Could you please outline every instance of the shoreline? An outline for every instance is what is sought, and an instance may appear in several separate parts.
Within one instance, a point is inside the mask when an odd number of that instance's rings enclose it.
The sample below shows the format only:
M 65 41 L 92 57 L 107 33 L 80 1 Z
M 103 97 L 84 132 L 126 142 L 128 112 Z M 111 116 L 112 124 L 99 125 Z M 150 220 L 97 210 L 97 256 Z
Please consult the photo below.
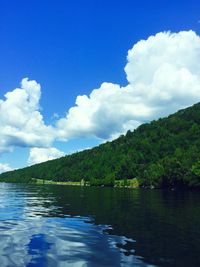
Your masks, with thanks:
M 129 180 L 133 182 L 132 185 L 126 185 L 122 184 L 125 182 L 122 180 L 117 180 L 114 186 L 102 185 L 92 185 L 88 182 L 83 181 L 83 180 L 79 182 L 73 182 L 69 181 L 63 182 L 49 180 L 45 180 L 41 179 L 31 178 L 35 181 L 34 182 L 33 184 L 42 185 L 60 185 L 73 186 L 90 187 L 102 187 L 119 188 L 127 188 L 136 189 L 140 188 L 139 183 L 135 181 L 137 180 L 135 179 L 136 178 Z

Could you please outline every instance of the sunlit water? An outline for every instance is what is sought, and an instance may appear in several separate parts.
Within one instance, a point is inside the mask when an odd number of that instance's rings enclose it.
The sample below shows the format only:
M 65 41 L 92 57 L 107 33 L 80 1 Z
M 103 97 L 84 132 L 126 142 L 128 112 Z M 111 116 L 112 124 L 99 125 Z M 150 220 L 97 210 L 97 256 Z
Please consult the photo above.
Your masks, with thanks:
M 169 266 L 186 267 L 200 266 L 200 196 L 198 192 L 171 192 L 155 190 L 140 190 L 72 187 L 66 186 L 47 186 L 4 184 L 0 184 L 0 267 L 25 266 L 31 267 L 42 266 L 90 267 L 116 266 Z

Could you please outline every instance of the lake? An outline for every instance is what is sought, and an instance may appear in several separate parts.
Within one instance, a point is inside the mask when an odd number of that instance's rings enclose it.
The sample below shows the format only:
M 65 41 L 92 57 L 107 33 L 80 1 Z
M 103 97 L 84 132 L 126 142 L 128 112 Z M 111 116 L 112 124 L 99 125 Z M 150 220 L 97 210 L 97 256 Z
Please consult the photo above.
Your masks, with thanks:
M 60 266 L 74 267 L 133 266 L 167 266 L 187 267 L 200 266 L 200 194 L 196 192 L 184 192 L 153 190 L 134 190 L 119 188 L 95 188 L 74 186 L 5 184 L 1 183 L 0 188 L 0 267 L 21 267 L 26 266 L 31 267 Z

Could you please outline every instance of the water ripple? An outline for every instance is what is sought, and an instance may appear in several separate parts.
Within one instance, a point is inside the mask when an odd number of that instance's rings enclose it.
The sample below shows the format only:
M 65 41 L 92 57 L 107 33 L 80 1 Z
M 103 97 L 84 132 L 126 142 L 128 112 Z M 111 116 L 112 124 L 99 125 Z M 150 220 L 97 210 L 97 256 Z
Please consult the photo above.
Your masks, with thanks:
M 129 253 L 129 257 L 125 256 L 124 247 L 126 243 L 131 241 L 122 236 L 109 235 L 109 233 L 105 230 L 112 229 L 110 225 L 93 224 L 94 220 L 92 216 L 72 216 L 72 214 L 66 214 L 63 210 L 63 206 L 59 206 L 55 198 L 51 193 L 45 194 L 39 190 L 32 187 L 26 187 L 14 185 L 0 185 L 0 261 L 2 267 L 31 267 L 42 266 L 57 267 L 67 266 L 71 267 L 86 266 L 90 267 L 115 266 L 126 266 L 130 265 L 137 266 L 148 266 L 138 257 L 134 256 L 134 251 Z M 65 208 L 69 206 L 65 202 Z

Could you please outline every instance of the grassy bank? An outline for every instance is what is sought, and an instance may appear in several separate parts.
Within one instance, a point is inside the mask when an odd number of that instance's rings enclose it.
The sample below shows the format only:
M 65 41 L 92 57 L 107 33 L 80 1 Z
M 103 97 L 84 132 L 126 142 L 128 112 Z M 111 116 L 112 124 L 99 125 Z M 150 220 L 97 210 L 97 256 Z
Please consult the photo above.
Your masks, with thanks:
M 39 179 L 32 178 L 34 184 L 47 184 L 60 185 L 77 186 L 107 186 L 109 185 L 99 184 L 91 184 L 88 182 L 84 182 L 86 181 L 82 180 L 79 182 L 74 182 L 70 181 L 64 182 L 59 182 L 51 180 L 47 180 Z M 137 179 L 135 177 L 134 179 L 124 180 L 118 180 L 114 181 L 114 184 L 108 186 L 113 187 L 120 187 L 135 188 L 139 188 L 139 183 Z
M 85 186 L 88 184 L 84 184 L 82 181 L 78 182 L 67 181 L 65 182 L 60 182 L 51 180 L 47 180 L 39 179 L 32 178 L 33 182 L 36 184 L 52 184 L 56 185 L 54 184 L 59 185 L 68 185 L 72 186 L 70 185 L 77 186 Z

